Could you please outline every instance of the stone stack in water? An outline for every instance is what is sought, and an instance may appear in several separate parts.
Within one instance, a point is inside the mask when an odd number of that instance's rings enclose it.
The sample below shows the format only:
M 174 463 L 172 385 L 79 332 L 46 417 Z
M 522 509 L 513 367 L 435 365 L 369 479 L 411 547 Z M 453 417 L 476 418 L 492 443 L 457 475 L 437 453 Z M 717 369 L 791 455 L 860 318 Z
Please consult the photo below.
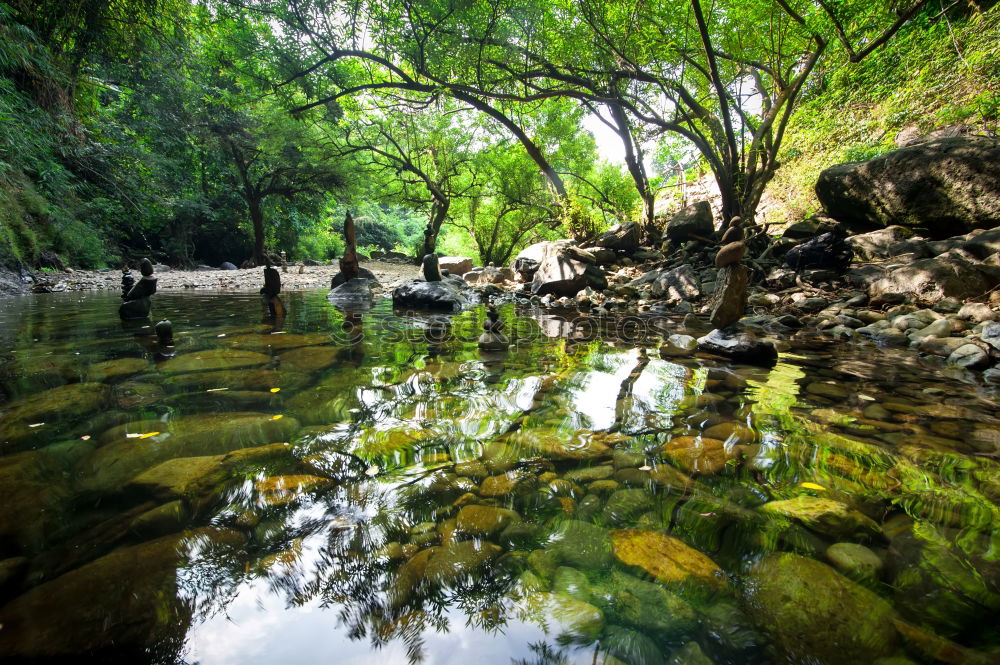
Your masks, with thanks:
M 740 262 L 747 252 L 740 217 L 733 217 L 721 240 L 721 247 L 715 256 L 715 265 L 719 268 L 718 285 L 710 319 L 712 324 L 718 328 L 723 328 L 736 322 L 741 318 L 745 310 L 747 297 L 748 275 L 747 268 Z
M 151 309 L 150 297 L 156 292 L 157 280 L 153 275 L 153 267 L 151 262 L 144 258 L 139 265 L 142 276 L 139 281 L 129 288 L 127 293 L 123 294 L 124 303 L 119 307 L 119 314 L 121 319 L 142 319 L 148 317 Z M 126 277 L 132 277 L 127 270 L 122 279 L 124 292 L 127 282 Z
M 345 216 L 344 232 L 345 240 L 345 248 L 343 257 L 339 261 L 340 272 L 332 280 L 331 285 L 332 289 L 327 298 L 337 305 L 344 307 L 358 309 L 367 309 L 370 305 L 373 298 L 372 286 L 376 281 L 375 276 L 371 271 L 361 267 L 357 258 L 355 224 L 353 219 L 349 212 Z
M 422 264 L 423 279 L 409 282 L 399 286 L 393 292 L 393 303 L 396 307 L 450 311 L 459 311 L 471 303 L 467 295 L 469 287 L 461 277 L 451 275 L 440 269 L 437 254 L 428 254 L 423 257 Z
M 264 285 L 260 291 L 263 302 L 267 309 L 269 317 L 274 318 L 283 318 L 285 314 L 283 304 L 278 296 L 281 290 L 281 281 L 279 272 L 268 262 L 264 270 Z
M 507 349 L 509 345 L 509 340 L 502 332 L 505 324 L 499 320 L 499 314 L 494 307 L 490 307 L 487 312 L 487 318 L 483 323 L 484 331 L 478 340 L 478 347 L 484 351 L 503 351 Z

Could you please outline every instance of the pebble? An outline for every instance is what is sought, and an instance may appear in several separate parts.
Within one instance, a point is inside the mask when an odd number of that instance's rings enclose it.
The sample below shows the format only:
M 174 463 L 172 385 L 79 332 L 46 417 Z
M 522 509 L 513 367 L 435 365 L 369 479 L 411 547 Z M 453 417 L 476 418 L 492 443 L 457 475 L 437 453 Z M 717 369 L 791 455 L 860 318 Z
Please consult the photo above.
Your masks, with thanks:
M 967 343 L 956 349 L 952 354 L 948 356 L 948 364 L 954 366 L 970 368 L 975 368 L 983 366 L 988 363 L 989 357 L 985 350 L 975 344 Z

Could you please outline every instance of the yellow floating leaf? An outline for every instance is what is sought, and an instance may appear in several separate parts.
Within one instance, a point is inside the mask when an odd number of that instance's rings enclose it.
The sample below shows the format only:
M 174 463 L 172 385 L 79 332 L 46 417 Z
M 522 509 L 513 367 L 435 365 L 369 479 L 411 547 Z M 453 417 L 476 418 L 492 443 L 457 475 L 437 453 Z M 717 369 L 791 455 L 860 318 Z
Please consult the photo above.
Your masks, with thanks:
M 139 436 L 138 438 L 143 439 L 149 438 L 157 435 L 161 432 L 155 431 L 152 432 L 144 433 Z
M 280 391 L 282 389 L 279 387 L 274 387 L 270 389 L 271 394 L 272 393 L 276 393 Z
M 282 418 L 284 416 L 281 414 L 279 414 L 272 417 L 271 420 L 278 420 Z
M 800 484 L 800 487 L 817 490 L 824 491 L 826 490 L 826 488 L 818 484 L 810 482 L 804 482 Z

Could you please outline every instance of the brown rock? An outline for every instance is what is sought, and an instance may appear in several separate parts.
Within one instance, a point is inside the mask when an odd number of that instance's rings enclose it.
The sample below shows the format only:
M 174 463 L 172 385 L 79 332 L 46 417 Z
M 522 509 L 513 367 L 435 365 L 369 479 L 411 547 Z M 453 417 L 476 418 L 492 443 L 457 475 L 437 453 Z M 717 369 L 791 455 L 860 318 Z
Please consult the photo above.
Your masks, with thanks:
M 672 439 L 663 446 L 663 453 L 669 457 L 683 469 L 689 473 L 700 474 L 716 474 L 724 468 L 728 459 L 728 455 L 723 441 L 705 437 L 680 436 Z
M 642 569 L 664 584 L 687 584 L 692 583 L 717 588 L 726 587 L 725 575 L 718 565 L 707 556 L 674 537 L 657 532 L 645 530 L 613 530 L 611 534 L 613 555 L 622 563 L 628 566 L 635 566 Z
M 715 259 L 715 265 L 719 268 L 737 263 L 743 258 L 746 252 L 746 247 L 744 242 L 740 241 L 736 241 L 723 245 L 717 253 Z
M 712 325 L 718 328 L 723 328 L 736 322 L 742 317 L 746 307 L 748 278 L 748 271 L 745 265 L 739 264 L 733 264 L 720 268 L 719 273 L 718 285 L 710 319 Z

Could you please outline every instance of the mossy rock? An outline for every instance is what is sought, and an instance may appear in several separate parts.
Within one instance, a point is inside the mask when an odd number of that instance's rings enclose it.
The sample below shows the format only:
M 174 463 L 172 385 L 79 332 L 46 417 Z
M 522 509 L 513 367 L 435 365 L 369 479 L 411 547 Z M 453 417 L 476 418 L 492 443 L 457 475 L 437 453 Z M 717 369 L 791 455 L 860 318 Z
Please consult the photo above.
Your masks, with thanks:
M 121 379 L 150 369 L 151 365 L 145 358 L 120 358 L 96 363 L 87 367 L 86 380 L 93 382 L 113 382 Z
M 853 665 L 872 662 L 880 657 L 891 655 L 896 649 L 898 638 L 893 622 L 897 615 L 891 605 L 873 592 L 847 579 L 828 566 L 813 559 L 789 553 L 774 553 L 766 557 L 753 568 L 749 577 L 748 610 L 757 627 L 770 637 L 774 660 L 781 662 L 807 662 L 819 665 Z
M 352 382 L 348 384 L 332 386 L 328 385 L 313 386 L 302 391 L 289 400 L 286 407 L 289 413 L 293 414 L 305 424 L 312 425 L 325 425 L 340 422 L 349 421 L 351 417 L 350 410 L 359 406 L 356 387 Z
M 224 338 L 223 343 L 233 349 L 241 349 L 263 351 L 279 351 L 303 347 L 327 344 L 331 343 L 331 335 L 324 333 L 308 333 L 302 334 L 278 332 L 266 334 L 249 334 Z
M 657 644 L 649 637 L 641 632 L 614 625 L 607 625 L 601 636 L 600 645 L 604 651 L 623 662 L 632 665 L 661 665 L 664 661 L 663 655 Z
M 557 560 L 576 568 L 588 571 L 604 570 L 610 566 L 612 559 L 612 544 L 610 535 L 607 531 L 591 523 L 575 520 L 568 520 L 562 523 L 552 538 L 549 549 L 556 556 Z
M 795 520 L 815 531 L 835 538 L 875 536 L 881 533 L 879 525 L 865 515 L 841 502 L 829 499 L 804 495 L 788 500 L 768 502 L 757 509 L 762 512 Z
M 74 383 L 50 389 L 29 397 L 10 403 L 0 416 L 0 449 L 8 450 L 51 441 L 54 431 L 62 428 L 64 424 L 89 415 L 105 407 L 111 398 L 111 387 L 101 383 Z
M 513 523 L 520 521 L 520 515 L 512 510 L 490 506 L 476 505 L 467 505 L 460 510 L 457 516 L 457 529 L 460 533 L 472 536 L 489 536 L 503 530 Z
M 112 403 L 119 409 L 130 410 L 156 403 L 163 398 L 166 394 L 162 386 L 142 381 L 129 380 L 113 385 Z
M 593 595 L 598 598 L 597 603 L 609 616 L 613 615 L 617 622 L 622 622 L 662 641 L 674 642 L 692 636 L 698 628 L 699 620 L 696 611 L 685 599 L 669 591 L 660 584 L 643 580 L 615 569 L 602 585 L 595 586 Z
M 140 473 L 170 459 L 195 456 L 224 454 L 237 449 L 290 440 L 299 428 L 299 423 L 293 418 L 270 414 L 237 412 L 220 414 L 200 414 L 150 424 L 159 429 L 146 432 L 146 437 L 117 439 L 103 446 L 82 460 L 77 468 L 79 489 L 86 492 L 108 493 L 120 490 L 126 482 Z
M 706 555 L 692 548 L 677 538 L 654 531 L 634 529 L 612 531 L 610 535 L 613 543 L 613 552 L 616 559 L 624 565 L 643 570 L 661 583 L 676 586 L 694 586 L 720 590 L 727 586 L 725 575 L 718 565 Z
M 432 548 L 432 553 L 426 564 L 424 576 L 429 583 L 444 587 L 452 587 L 459 584 L 474 582 L 478 576 L 480 569 L 500 554 L 503 550 L 497 545 L 488 541 L 476 540 L 453 542 L 441 547 Z
M 307 346 L 280 353 L 279 359 L 283 367 L 288 366 L 301 371 L 318 371 L 332 366 L 340 360 L 343 354 L 343 349 L 327 346 Z
M 183 373 L 172 376 L 163 381 L 164 388 L 174 392 L 181 391 L 186 393 L 195 390 L 239 390 L 268 391 L 274 387 L 281 387 L 282 374 L 275 370 L 256 368 L 252 369 L 221 370 L 201 372 Z
M 723 441 L 707 437 L 678 436 L 673 438 L 662 446 L 662 452 L 683 470 L 690 474 L 711 475 L 717 474 L 725 468 L 727 462 L 734 454 L 728 449 Z
M 603 512 L 603 517 L 606 523 L 617 525 L 623 525 L 634 520 L 640 515 L 653 507 L 652 495 L 645 489 L 620 489 L 611 494 L 606 503 Z
M 604 626 L 604 616 L 600 609 L 588 603 L 570 597 L 555 593 L 540 592 L 529 595 L 523 602 L 521 608 L 525 619 L 536 623 L 546 628 L 547 633 L 568 638 L 574 641 L 582 640 L 588 642 L 594 640 L 601 632 Z
M 69 510 L 72 494 L 64 467 L 57 458 L 42 451 L 27 451 L 0 457 L 0 485 L 3 489 L 3 508 L 0 512 L 0 541 L 4 542 L 3 555 L 12 554 L 9 549 L 15 548 L 22 552 L 38 552 L 48 540 L 60 530 Z
M 179 355 L 164 362 L 159 367 L 160 371 L 167 374 L 178 374 L 190 372 L 229 370 L 252 367 L 257 367 L 267 364 L 272 360 L 271 356 L 257 352 L 234 349 L 211 349 Z

